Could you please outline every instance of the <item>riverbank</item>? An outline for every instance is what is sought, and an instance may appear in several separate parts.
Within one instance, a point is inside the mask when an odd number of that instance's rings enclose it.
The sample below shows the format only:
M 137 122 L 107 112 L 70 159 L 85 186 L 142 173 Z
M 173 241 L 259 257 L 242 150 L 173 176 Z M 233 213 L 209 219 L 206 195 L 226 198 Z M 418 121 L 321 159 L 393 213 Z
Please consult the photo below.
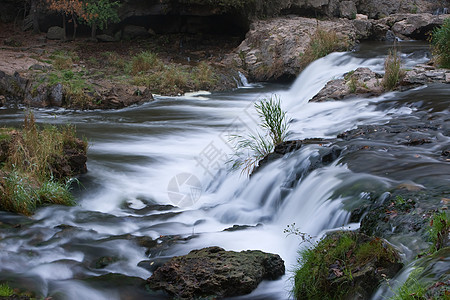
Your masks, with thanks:
M 212 36 L 212 41 L 208 41 L 208 37 L 176 34 L 159 36 L 154 38 L 104 43 L 92 41 L 86 38 L 80 38 L 74 41 L 47 40 L 46 34 L 34 35 L 28 32 L 13 31 L 12 26 L 4 26 L 0 35 L 3 39 L 0 54 L 0 92 L 2 96 L 0 104 L 12 103 L 23 104 L 33 107 L 63 107 L 77 109 L 100 109 L 121 108 L 154 100 L 152 94 L 176 96 L 189 92 L 202 90 L 215 91 L 231 90 L 240 84 L 239 70 L 225 67 L 220 61 L 225 52 L 230 51 L 236 44 L 233 40 Z

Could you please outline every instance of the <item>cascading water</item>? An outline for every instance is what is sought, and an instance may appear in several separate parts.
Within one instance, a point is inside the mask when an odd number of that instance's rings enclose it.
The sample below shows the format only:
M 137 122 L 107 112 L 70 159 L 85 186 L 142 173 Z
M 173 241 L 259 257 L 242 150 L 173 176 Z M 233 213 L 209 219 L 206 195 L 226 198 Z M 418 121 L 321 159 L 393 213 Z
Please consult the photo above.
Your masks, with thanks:
M 375 71 L 382 71 L 384 53 L 367 58 L 355 53 L 334 53 L 311 64 L 299 77 L 290 89 L 277 86 L 255 86 L 226 93 L 192 95 L 188 97 L 170 98 L 160 97 L 154 102 L 117 111 L 98 111 L 82 112 L 55 110 L 36 110 L 37 121 L 43 123 L 72 123 L 91 141 L 88 165 L 89 173 L 81 178 L 84 188 L 77 192 L 78 205 L 74 207 L 48 207 L 39 209 L 30 221 L 5 213 L 0 214 L 0 219 L 23 224 L 20 230 L 0 231 L 0 276 L 23 282 L 34 282 L 28 287 L 45 296 L 62 293 L 66 299 L 121 299 L 123 292 L 113 286 L 98 287 L 80 280 L 85 277 L 116 273 L 146 278 L 152 273 L 138 266 L 139 261 L 185 254 L 191 250 L 215 245 L 230 250 L 258 249 L 279 254 L 285 260 L 288 272 L 281 280 L 263 283 L 251 294 L 239 298 L 244 299 L 288 299 L 290 294 L 292 270 L 296 263 L 299 239 L 294 236 L 286 237 L 282 230 L 294 222 L 299 230 L 318 238 L 324 231 L 345 226 L 357 227 L 359 224 L 348 224 L 350 213 L 343 208 L 348 197 L 336 193 L 351 182 L 370 181 L 373 185 L 389 186 L 390 181 L 380 177 L 354 173 L 345 164 L 335 163 L 312 171 L 298 179 L 297 175 L 310 168 L 310 158 L 318 155 L 320 145 L 309 145 L 268 165 L 248 179 L 237 172 L 229 173 L 225 162 L 232 151 L 227 133 L 254 131 L 258 121 L 252 106 L 253 101 L 274 94 L 279 94 L 292 121 L 292 138 L 334 137 L 339 133 L 362 124 L 383 123 L 396 116 L 411 113 L 411 108 L 391 108 L 387 111 L 377 109 L 375 104 L 395 97 L 395 92 L 371 99 L 356 98 L 345 101 L 322 103 L 307 103 L 328 81 L 360 66 L 370 67 Z M 129 236 L 158 238 L 177 235 L 179 241 L 146 254 L 144 248 L 137 245 Z M 20 126 L 21 113 L 13 109 L 0 110 L 1 124 Z M 93 268 L 93 262 L 100 257 L 117 257 L 114 262 L 102 268 Z M 407 64 L 425 62 L 426 56 L 422 53 L 417 57 L 410 53 L 402 55 Z M 193 189 L 187 189 L 180 178 L 198 178 Z M 188 195 L 188 202 L 177 203 L 168 193 L 184 196 Z M 234 225 L 249 225 L 248 229 L 236 231 L 222 231 Z M 157 208 L 180 203 L 179 207 Z

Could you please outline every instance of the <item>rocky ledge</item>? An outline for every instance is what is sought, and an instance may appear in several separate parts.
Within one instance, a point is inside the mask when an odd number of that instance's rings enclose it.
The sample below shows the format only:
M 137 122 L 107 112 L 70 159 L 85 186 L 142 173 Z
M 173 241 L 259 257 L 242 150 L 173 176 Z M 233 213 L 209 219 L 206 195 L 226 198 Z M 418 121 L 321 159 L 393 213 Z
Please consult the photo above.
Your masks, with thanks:
M 18 71 L 10 75 L 0 70 L 0 95 L 7 95 L 0 100 L 0 106 L 9 102 L 18 103 L 22 103 L 32 107 L 47 107 L 51 106 L 73 108 L 77 109 L 116 108 L 121 108 L 136 104 L 153 100 L 153 96 L 146 87 L 132 86 L 106 80 L 99 80 L 91 79 L 90 84 L 93 90 L 86 90 L 79 94 L 75 95 L 65 88 L 62 83 L 50 84 L 43 82 L 44 80 L 33 78 L 26 75 L 21 75 Z M 36 64 L 30 67 L 32 69 L 44 69 L 45 65 Z
M 244 41 L 230 54 L 224 60 L 224 64 L 239 68 L 253 81 L 271 81 L 283 79 L 294 79 L 307 64 L 302 63 L 302 57 L 318 29 L 328 32 L 336 32 L 339 41 L 343 42 L 343 46 L 330 51 L 350 49 L 360 40 L 394 41 L 398 38 L 405 39 L 427 39 L 427 34 L 434 28 L 443 24 L 446 15 L 434 15 L 427 13 L 420 14 L 396 14 L 380 19 L 369 19 L 367 15 L 354 14 L 354 18 L 346 18 L 323 20 L 290 15 L 262 20 L 257 20 L 252 23 Z
M 277 279 L 286 273 L 284 263 L 279 255 L 266 253 L 257 250 L 237 252 L 231 251 L 226 251 L 219 247 L 210 247 L 199 250 L 194 250 L 185 256 L 175 257 L 157 269 L 148 280 L 148 287 L 153 290 L 163 290 L 176 297 L 182 299 L 192 299 L 198 297 L 226 297 L 247 294 L 254 290 L 263 279 L 272 280 Z
M 369 97 L 381 95 L 385 91 L 382 85 L 383 76 L 370 70 L 369 68 L 358 68 L 356 70 L 346 73 L 343 78 L 332 80 L 327 83 L 325 87 L 309 101 L 314 102 L 319 102 L 335 100 L 340 100 L 356 96 L 360 96 Z M 404 90 L 431 83 L 450 83 L 450 70 L 437 68 L 431 65 L 419 64 L 410 69 L 405 71 L 401 81 L 396 89 Z

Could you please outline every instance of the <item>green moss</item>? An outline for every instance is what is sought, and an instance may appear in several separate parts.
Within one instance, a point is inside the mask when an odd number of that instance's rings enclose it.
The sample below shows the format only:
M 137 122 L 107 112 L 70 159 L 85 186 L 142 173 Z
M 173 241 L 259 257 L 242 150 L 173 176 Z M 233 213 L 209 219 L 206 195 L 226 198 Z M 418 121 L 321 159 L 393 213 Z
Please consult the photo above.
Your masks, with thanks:
M 423 272 L 423 268 L 415 268 L 410 274 L 408 278 L 404 284 L 395 292 L 394 296 L 389 299 L 392 300 L 400 300 L 421 299 L 428 299 L 424 297 L 427 291 L 426 286 L 418 281 Z
M 299 268 L 295 271 L 294 286 L 293 293 L 296 299 L 343 299 L 347 296 L 351 295 L 355 284 L 354 277 L 368 262 L 376 262 L 379 264 L 386 264 L 397 263 L 398 259 L 394 251 L 385 243 L 381 239 L 373 238 L 353 232 L 339 232 L 328 235 L 314 247 L 300 251 Z
M 7 284 L 6 283 L 2 283 L 1 285 L 0 283 L 0 297 L 9 297 L 13 295 L 14 294 L 14 290 Z
M 430 241 L 432 245 L 430 249 L 430 253 L 435 252 L 446 246 L 449 242 L 450 220 L 450 214 L 447 210 L 434 215 L 431 221 L 429 231 Z

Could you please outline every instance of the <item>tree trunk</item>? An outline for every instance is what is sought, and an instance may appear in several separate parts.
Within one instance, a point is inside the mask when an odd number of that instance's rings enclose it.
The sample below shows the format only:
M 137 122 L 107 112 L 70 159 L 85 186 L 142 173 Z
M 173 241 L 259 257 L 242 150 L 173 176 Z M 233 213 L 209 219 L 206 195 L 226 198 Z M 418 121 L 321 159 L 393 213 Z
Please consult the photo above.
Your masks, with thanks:
M 73 29 L 73 35 L 72 39 L 75 40 L 77 28 L 78 26 L 76 19 L 76 17 L 74 13 L 72 13 Z
M 33 32 L 34 34 L 38 34 L 40 33 L 39 24 L 39 17 L 38 0 L 31 0 L 31 4 L 30 13 L 32 14 L 33 28 Z
M 91 27 L 91 37 L 92 39 L 96 39 L 96 32 L 97 26 L 95 22 L 94 21 Z
M 64 40 L 67 40 L 66 31 L 66 17 L 64 11 L 63 13 L 63 24 L 64 36 Z

